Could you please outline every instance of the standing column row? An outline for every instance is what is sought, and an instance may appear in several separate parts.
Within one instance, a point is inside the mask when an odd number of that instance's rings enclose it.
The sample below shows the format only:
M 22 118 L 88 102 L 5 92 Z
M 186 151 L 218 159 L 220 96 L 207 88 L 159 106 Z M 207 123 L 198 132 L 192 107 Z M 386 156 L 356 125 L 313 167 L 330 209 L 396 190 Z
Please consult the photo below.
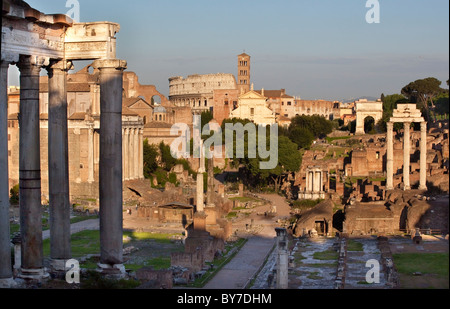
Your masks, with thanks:
M 411 149 L 410 134 L 411 122 L 404 122 L 403 169 L 403 190 L 411 190 L 410 179 L 410 155 Z M 394 172 L 393 133 L 393 122 L 387 122 L 387 139 L 386 143 L 387 151 L 386 174 L 386 190 L 394 190 L 393 180 Z M 427 190 L 426 181 L 426 170 L 427 166 L 426 162 L 427 152 L 427 122 L 421 122 L 420 158 L 420 173 L 419 190 Z

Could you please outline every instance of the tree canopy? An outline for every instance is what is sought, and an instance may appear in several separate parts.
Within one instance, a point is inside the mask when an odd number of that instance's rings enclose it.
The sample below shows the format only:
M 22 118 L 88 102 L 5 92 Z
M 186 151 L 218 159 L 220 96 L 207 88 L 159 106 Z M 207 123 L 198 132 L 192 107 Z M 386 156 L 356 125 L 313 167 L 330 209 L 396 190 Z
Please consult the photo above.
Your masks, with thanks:
M 423 110 L 425 118 L 429 121 L 431 118 L 430 105 L 432 109 L 435 107 L 434 98 L 443 92 L 448 91 L 440 87 L 442 83 L 441 81 L 433 77 L 429 77 L 424 79 L 420 79 L 410 83 L 401 89 L 401 93 L 413 103 L 418 103 Z

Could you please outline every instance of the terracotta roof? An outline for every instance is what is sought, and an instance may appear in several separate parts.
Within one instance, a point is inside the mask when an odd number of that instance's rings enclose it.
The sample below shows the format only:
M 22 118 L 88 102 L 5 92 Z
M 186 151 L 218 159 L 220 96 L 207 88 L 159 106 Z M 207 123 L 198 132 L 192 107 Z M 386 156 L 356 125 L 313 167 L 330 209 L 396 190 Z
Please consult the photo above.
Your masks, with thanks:
M 264 96 L 268 98 L 281 98 L 284 94 L 285 96 L 284 90 L 264 90 Z M 262 94 L 262 90 L 255 90 L 256 93 Z
M 165 122 L 151 121 L 145 125 L 145 128 L 171 128 L 172 126 L 172 124 Z
M 18 117 L 19 113 L 15 113 L 13 114 L 9 114 L 8 116 L 8 120 L 18 120 Z
M 123 103 L 122 108 L 122 115 L 125 116 L 137 116 L 139 115 L 130 109 Z
M 147 101 L 140 97 L 134 97 L 130 98 L 123 98 L 123 105 L 127 106 L 128 107 L 132 106 L 132 105 L 141 100 L 142 101 L 146 103 L 149 107 L 154 108 Z

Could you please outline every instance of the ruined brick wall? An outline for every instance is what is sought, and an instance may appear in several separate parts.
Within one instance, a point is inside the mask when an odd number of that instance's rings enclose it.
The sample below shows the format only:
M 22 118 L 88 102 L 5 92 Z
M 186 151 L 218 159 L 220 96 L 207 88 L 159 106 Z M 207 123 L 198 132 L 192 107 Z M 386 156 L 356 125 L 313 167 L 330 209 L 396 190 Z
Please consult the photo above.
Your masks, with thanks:
M 199 271 L 203 268 L 204 264 L 203 254 L 202 254 L 201 250 L 197 250 L 194 252 L 177 252 L 171 253 L 171 266 L 177 266 L 187 268 L 194 272 Z
M 155 289 L 173 289 L 173 272 L 170 270 L 154 270 L 150 268 L 143 268 L 136 271 L 136 277 L 139 281 L 144 282 L 152 282 Z

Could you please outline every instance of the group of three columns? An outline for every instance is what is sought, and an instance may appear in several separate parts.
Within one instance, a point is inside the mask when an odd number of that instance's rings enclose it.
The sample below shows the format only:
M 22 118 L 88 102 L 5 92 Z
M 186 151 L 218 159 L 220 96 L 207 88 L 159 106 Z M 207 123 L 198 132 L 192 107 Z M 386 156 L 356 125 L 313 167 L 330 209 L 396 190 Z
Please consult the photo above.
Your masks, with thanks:
M 41 194 L 39 95 L 39 82 L 40 72 L 43 67 L 48 71 L 49 85 L 48 139 L 50 232 L 50 255 L 52 267 L 56 271 L 65 270 L 65 262 L 71 258 L 70 233 L 70 211 L 68 155 L 67 92 L 66 88 L 68 71 L 72 66 L 71 61 L 59 60 L 44 61 L 38 57 L 21 55 L 16 64 L 20 71 L 20 104 L 19 125 L 20 129 L 19 158 L 19 184 L 21 248 L 21 266 L 19 277 L 26 278 L 41 279 L 47 276 L 43 263 L 42 215 Z M 92 65 L 100 71 L 99 81 L 100 85 L 100 160 L 99 164 L 100 230 L 100 265 L 108 269 L 122 271 L 120 266 L 123 262 L 122 244 L 122 172 L 122 102 L 123 72 L 126 68 L 126 61 L 110 59 L 108 60 L 96 60 Z M 0 281 L 12 280 L 12 274 L 9 221 L 9 192 L 7 123 L 8 117 L 7 74 L 10 63 L 1 61 L 0 146 Z
M 393 176 L 394 174 L 394 161 L 393 132 L 394 122 L 387 122 L 387 155 L 386 178 L 386 190 L 394 190 Z M 410 153 L 411 149 L 410 144 L 410 138 L 411 122 L 404 122 L 404 129 L 403 170 L 403 190 L 411 190 L 410 179 Z M 427 157 L 427 122 L 421 122 L 420 154 L 420 171 L 419 190 L 427 190 L 426 179 L 426 175 L 427 165 L 426 161 Z

